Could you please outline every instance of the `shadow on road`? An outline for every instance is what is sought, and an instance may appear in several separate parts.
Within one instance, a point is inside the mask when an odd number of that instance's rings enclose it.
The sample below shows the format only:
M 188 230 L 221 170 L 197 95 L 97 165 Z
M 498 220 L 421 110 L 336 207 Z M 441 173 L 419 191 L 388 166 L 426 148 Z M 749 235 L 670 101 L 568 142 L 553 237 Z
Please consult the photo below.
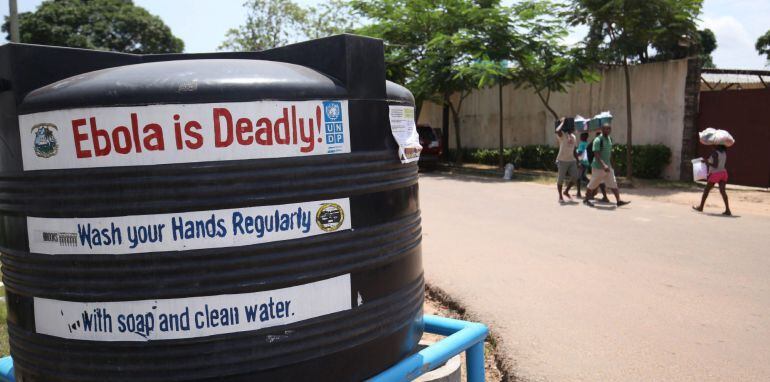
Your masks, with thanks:
M 724 215 L 720 213 L 706 212 L 702 212 L 702 214 L 714 217 L 725 218 L 729 219 L 736 218 L 740 218 L 740 215 Z

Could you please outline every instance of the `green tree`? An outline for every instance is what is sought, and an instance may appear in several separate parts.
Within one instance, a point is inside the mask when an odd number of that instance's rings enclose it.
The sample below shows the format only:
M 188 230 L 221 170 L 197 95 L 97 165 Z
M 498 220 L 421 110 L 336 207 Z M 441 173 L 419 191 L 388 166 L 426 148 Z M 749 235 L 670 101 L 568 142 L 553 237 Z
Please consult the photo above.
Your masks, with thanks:
M 679 41 L 682 37 L 695 36 L 696 32 L 695 20 L 701 10 L 702 0 L 572 0 L 571 7 L 566 15 L 571 23 L 587 25 L 589 29 L 585 42 L 593 54 L 605 63 L 623 65 L 626 89 L 627 147 L 632 147 L 633 141 L 632 106 L 629 66 L 637 62 L 646 62 L 650 60 L 650 47 L 669 45 L 674 41 Z M 626 176 L 630 179 L 632 175 L 632 151 L 627 149 L 627 171 Z
M 715 68 L 711 54 L 717 47 L 716 37 L 711 29 L 697 30 L 694 35 L 690 36 L 686 35 L 682 36 L 677 36 L 666 34 L 666 38 L 661 38 L 652 45 L 657 53 L 653 57 L 649 57 L 648 61 L 662 61 L 674 59 L 678 59 L 696 56 L 700 58 L 702 66 L 708 68 Z
M 309 39 L 315 39 L 353 31 L 358 22 L 353 10 L 347 1 L 339 0 L 324 1 L 319 7 L 312 7 L 308 8 L 308 14 L 302 28 L 305 37 Z
M 761 55 L 766 55 L 769 65 L 770 63 L 770 29 L 765 34 L 759 37 L 755 45 L 757 52 Z
M 301 30 L 306 22 L 308 16 L 307 12 L 290 0 L 250 0 L 242 5 L 248 9 L 246 24 L 228 31 L 225 40 L 218 49 L 240 51 L 258 51 L 272 48 L 288 44 L 293 38 L 292 31 Z
M 373 22 L 358 29 L 355 33 L 383 39 L 385 44 L 386 77 L 393 82 L 403 84 L 412 92 L 415 98 L 417 107 L 416 117 L 419 117 L 421 103 L 432 96 L 433 90 L 427 78 L 427 73 L 419 73 L 417 67 L 419 62 L 423 60 L 428 54 L 428 44 L 435 34 L 447 30 L 451 33 L 459 28 L 450 26 L 447 19 L 443 18 L 444 12 L 436 7 L 433 1 L 429 0 L 418 1 L 396 0 L 390 0 L 373 2 L 364 0 L 352 0 L 351 5 L 358 13 Z
M 562 42 L 568 33 L 565 23 L 554 15 L 554 10 L 560 6 L 549 1 L 526 1 L 516 5 L 517 24 L 519 28 L 527 31 L 525 37 L 526 48 L 519 51 L 515 58 L 519 64 L 513 74 L 517 87 L 529 88 L 533 90 L 554 119 L 559 119 L 559 113 L 550 106 L 551 94 L 555 92 L 566 92 L 566 87 L 577 82 L 593 82 L 600 78 L 595 68 L 596 64 L 582 47 L 568 47 Z
M 714 33 L 710 29 L 698 30 L 698 42 L 699 52 L 698 52 L 703 68 L 715 68 L 715 64 L 713 63 L 712 52 L 718 47 L 716 37 Z
M 131 0 L 46 0 L 33 12 L 26 12 L 19 14 L 20 42 L 28 43 L 94 49 L 143 54 L 152 53 L 181 53 L 184 49 L 184 44 L 182 40 L 174 36 L 160 18 L 151 14 L 142 7 L 135 6 Z M 9 34 L 9 23 L 7 19 L 1 29 Z
M 247 51 L 257 51 L 272 48 L 307 39 L 315 39 L 351 31 L 357 23 L 357 19 L 349 5 L 342 0 L 332 0 L 325 2 L 319 7 L 313 7 L 303 8 L 290 0 L 250 0 L 242 5 L 248 10 L 246 24 L 229 30 L 226 35 L 226 40 L 218 47 L 222 50 Z
M 521 40 L 511 21 L 510 9 L 500 6 L 498 1 L 488 0 L 475 2 L 470 0 L 389 0 L 373 2 L 354 0 L 351 6 L 373 23 L 358 30 L 359 33 L 384 39 L 386 46 L 387 79 L 405 84 L 415 96 L 417 107 L 416 117 L 419 117 L 422 101 L 429 100 L 448 106 L 455 129 L 455 141 L 458 152 L 457 161 L 462 162 L 461 120 L 460 115 L 464 101 L 472 90 L 493 84 L 504 74 L 499 63 L 511 57 L 512 52 L 516 50 Z

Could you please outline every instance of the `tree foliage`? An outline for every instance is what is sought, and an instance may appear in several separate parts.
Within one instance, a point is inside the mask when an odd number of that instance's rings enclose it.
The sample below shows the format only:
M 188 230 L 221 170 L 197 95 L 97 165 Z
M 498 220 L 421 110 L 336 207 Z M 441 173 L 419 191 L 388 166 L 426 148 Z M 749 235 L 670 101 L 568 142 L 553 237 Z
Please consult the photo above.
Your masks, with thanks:
M 566 26 L 563 22 L 554 16 L 554 9 L 558 9 L 561 5 L 546 1 L 526 1 L 517 4 L 514 8 L 518 29 L 526 31 L 524 36 L 525 48 L 518 51 L 514 58 L 518 64 L 513 73 L 517 86 L 533 89 L 554 119 L 558 119 L 559 115 L 550 105 L 550 99 L 552 92 L 565 92 L 567 86 L 581 81 L 590 82 L 599 80 L 599 76 L 595 69 L 595 62 L 587 55 L 583 46 L 569 47 L 562 42 L 568 33 Z
M 307 12 L 291 1 L 283 0 L 250 0 L 243 4 L 248 11 L 246 24 L 229 30 L 226 35 L 226 40 L 221 45 L 219 49 L 241 51 L 257 51 L 286 45 L 292 36 L 292 31 L 300 30 L 307 17 Z
M 311 39 L 320 38 L 343 33 L 351 32 L 358 25 L 359 21 L 354 12 L 347 1 L 341 0 L 329 0 L 324 2 L 318 7 L 312 7 L 308 8 L 308 15 L 302 29 L 305 37 Z
M 708 29 L 698 30 L 698 53 L 701 60 L 702 66 L 706 68 L 715 68 L 711 54 L 718 47 L 716 37 L 712 30 Z
M 757 52 L 761 55 L 766 55 L 769 64 L 770 62 L 770 29 L 765 34 L 759 37 L 755 45 Z
M 565 16 L 574 25 L 582 24 L 588 26 L 589 31 L 584 41 L 592 55 L 607 64 L 619 64 L 623 66 L 626 86 L 627 145 L 631 146 L 633 142 L 632 106 L 629 64 L 649 62 L 656 52 L 663 54 L 678 46 L 686 47 L 692 46 L 691 41 L 697 37 L 696 19 L 701 10 L 702 0 L 572 0 L 571 5 Z M 629 164 L 626 174 L 629 179 L 633 173 L 631 152 L 629 149 L 626 160 Z
M 703 0 L 573 0 L 570 9 L 565 15 L 573 25 L 582 24 L 590 28 L 585 41 L 592 50 L 603 62 L 611 64 L 621 64 L 627 59 L 629 63 L 645 63 L 653 60 L 656 54 L 670 58 L 679 58 L 688 56 L 687 47 L 692 44 L 683 44 L 684 40 L 699 39 L 695 22 L 701 10 Z
M 430 53 L 428 45 L 437 34 L 450 35 L 458 30 L 460 26 L 454 25 L 450 17 L 444 17 L 445 13 L 458 13 L 450 6 L 434 7 L 434 2 L 429 0 L 419 1 L 395 1 L 391 0 L 374 2 L 362 0 L 353 0 L 352 5 L 355 10 L 373 22 L 355 31 L 357 33 L 383 39 L 385 43 L 386 76 L 391 81 L 406 85 L 419 103 L 434 96 L 430 77 L 438 74 L 422 72 L 417 69 Z
M 499 63 L 511 58 L 513 53 L 523 46 L 521 36 L 515 29 L 510 16 L 511 9 L 501 6 L 497 0 L 474 1 L 470 0 L 388 0 L 373 2 L 361 0 L 352 0 L 352 7 L 368 19 L 373 20 L 371 24 L 359 29 L 358 33 L 384 39 L 388 79 L 406 85 L 414 95 L 419 109 L 424 100 L 431 100 L 447 106 L 451 113 L 455 128 L 456 147 L 462 148 L 460 114 L 464 101 L 473 89 L 487 86 L 507 74 L 507 69 Z M 463 161 L 460 155 L 457 161 Z
M 142 7 L 135 6 L 131 0 L 46 0 L 33 12 L 24 12 L 19 14 L 20 42 L 28 43 L 94 49 L 143 54 L 152 53 L 178 53 L 184 50 L 184 42 L 172 34 L 168 26 L 158 17 L 151 14 Z M 9 23 L 7 19 L 1 29 L 9 34 Z
M 668 39 L 665 45 L 661 43 L 655 46 L 656 54 L 646 61 L 662 61 L 674 59 L 680 59 L 695 56 L 699 57 L 703 67 L 714 68 L 713 59 L 710 54 L 717 48 L 716 36 L 709 28 L 702 30 L 697 30 L 692 36 L 684 35 L 679 37 L 679 39 Z
M 347 3 L 342 0 L 332 0 L 325 2 L 318 8 L 314 7 L 303 8 L 290 0 L 249 0 L 243 5 L 248 11 L 246 24 L 227 31 L 226 40 L 218 47 L 223 50 L 248 51 L 257 51 L 272 48 L 307 39 L 315 39 L 345 32 L 352 30 L 357 21 Z

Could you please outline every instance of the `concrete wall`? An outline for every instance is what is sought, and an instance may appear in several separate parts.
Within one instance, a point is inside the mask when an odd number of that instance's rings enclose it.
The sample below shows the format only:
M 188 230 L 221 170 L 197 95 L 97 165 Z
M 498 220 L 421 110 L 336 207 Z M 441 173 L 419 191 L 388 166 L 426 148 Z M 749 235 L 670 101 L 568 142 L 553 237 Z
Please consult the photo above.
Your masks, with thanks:
M 630 69 L 631 76 L 633 131 L 634 144 L 664 144 L 672 150 L 671 163 L 664 170 L 664 177 L 668 179 L 679 179 L 685 111 L 685 87 L 688 68 L 687 59 L 634 66 Z M 608 109 L 613 115 L 613 135 L 616 143 L 625 143 L 627 130 L 625 92 L 625 81 L 622 68 L 613 68 L 603 72 L 601 82 L 588 84 L 582 83 L 573 85 L 566 93 L 552 93 L 550 105 L 560 115 L 590 117 Z M 532 144 L 555 144 L 553 132 L 554 119 L 531 90 L 517 89 L 510 85 L 503 88 L 503 112 L 504 143 L 505 147 Z M 498 88 L 494 87 L 476 91 L 465 99 L 461 112 L 461 129 L 463 146 L 470 148 L 498 148 Z M 420 115 L 419 123 L 427 123 L 434 127 L 441 127 L 442 108 L 438 105 L 426 103 Z M 454 127 L 450 120 L 450 148 L 455 148 Z

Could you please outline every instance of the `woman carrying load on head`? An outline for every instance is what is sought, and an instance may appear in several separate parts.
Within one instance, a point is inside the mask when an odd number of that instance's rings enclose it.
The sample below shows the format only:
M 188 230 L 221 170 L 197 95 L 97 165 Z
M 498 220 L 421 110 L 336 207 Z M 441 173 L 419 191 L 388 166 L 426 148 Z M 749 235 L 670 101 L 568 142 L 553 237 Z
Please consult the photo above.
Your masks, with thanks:
M 577 140 L 573 132 L 574 128 L 574 122 L 571 127 L 566 118 L 561 118 L 555 132 L 559 148 L 556 162 L 558 170 L 557 189 L 559 203 L 564 203 L 564 195 L 571 200 L 572 199 L 569 193 L 570 188 L 575 184 L 579 182 L 578 175 L 577 162 L 578 158 L 576 152 Z M 562 193 L 562 184 L 568 180 L 566 188 Z
M 701 202 L 699 206 L 693 206 L 692 208 L 698 211 L 703 211 L 707 198 L 714 185 L 718 184 L 721 195 L 725 205 L 725 211 L 721 214 L 728 216 L 732 215 L 729 205 L 728 198 L 726 191 L 726 184 L 728 180 L 728 174 L 725 167 L 727 158 L 726 149 L 728 148 L 724 145 L 718 145 L 713 153 L 709 156 L 707 160 L 703 160 L 708 166 L 708 170 L 707 183 L 702 196 Z

